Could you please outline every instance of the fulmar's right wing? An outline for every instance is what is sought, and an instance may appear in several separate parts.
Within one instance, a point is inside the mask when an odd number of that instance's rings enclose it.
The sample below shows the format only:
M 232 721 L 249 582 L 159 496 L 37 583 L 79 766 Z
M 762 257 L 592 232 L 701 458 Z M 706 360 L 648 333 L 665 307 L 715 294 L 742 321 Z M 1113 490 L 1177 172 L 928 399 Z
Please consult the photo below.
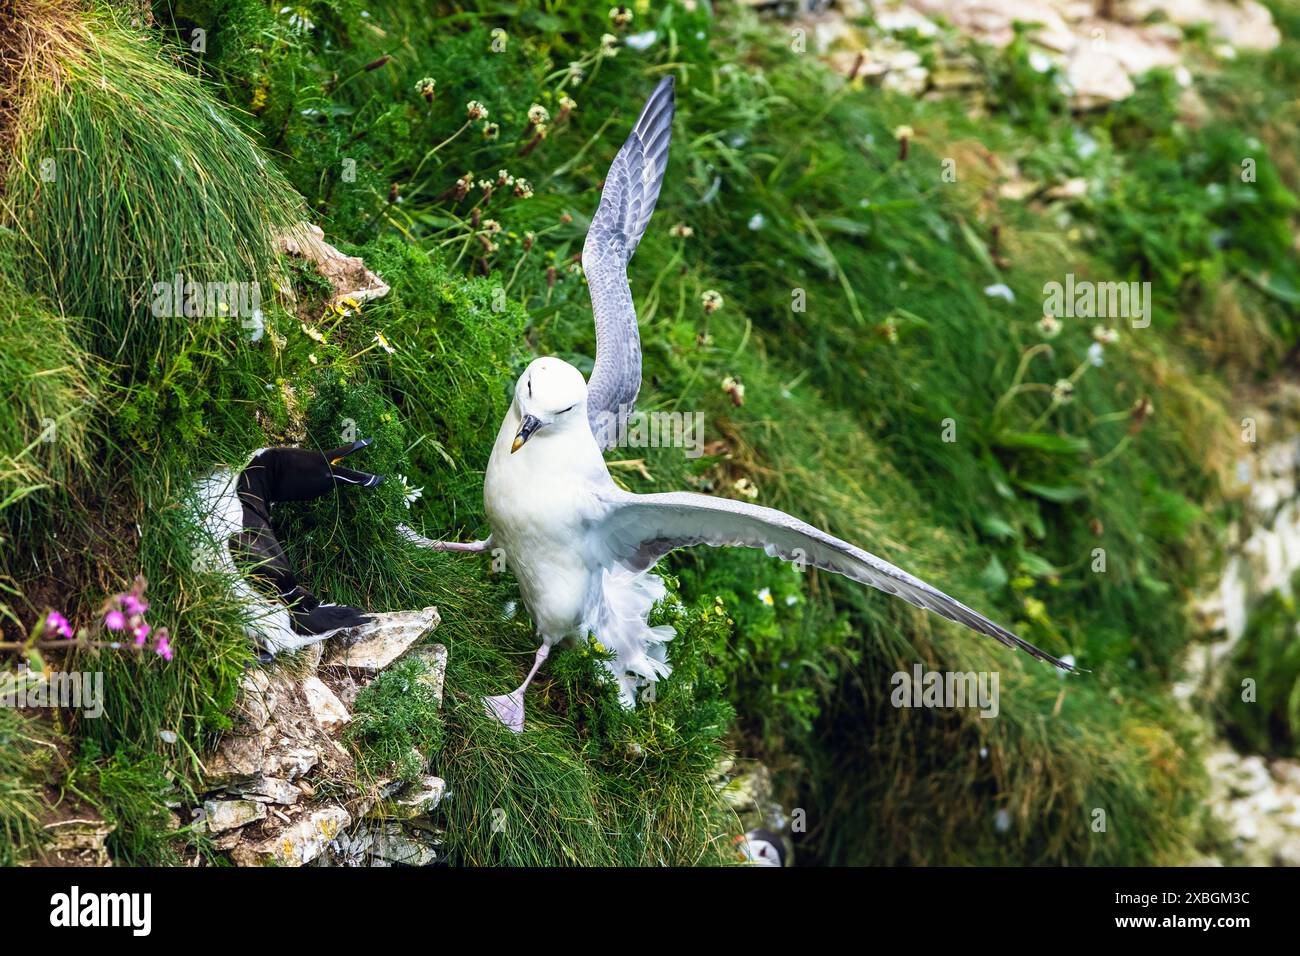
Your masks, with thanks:
M 772 556 L 834 572 L 935 613 L 1064 670 L 1074 671 L 1075 667 L 1047 653 L 945 593 L 876 556 L 778 510 L 727 499 L 686 492 L 655 494 L 635 494 L 612 488 L 601 495 L 604 514 L 601 540 L 607 557 L 634 571 L 647 569 L 672 550 L 699 545 L 760 548 Z
M 667 161 L 675 105 L 673 77 L 669 76 L 658 83 L 606 176 L 600 203 L 585 240 L 582 261 L 592 301 L 596 332 L 596 358 L 588 389 L 588 414 L 593 433 L 602 449 L 612 447 L 617 435 L 617 424 L 630 413 L 641 383 L 641 356 L 637 319 L 627 275 L 627 265 L 641 239 L 658 197 Z

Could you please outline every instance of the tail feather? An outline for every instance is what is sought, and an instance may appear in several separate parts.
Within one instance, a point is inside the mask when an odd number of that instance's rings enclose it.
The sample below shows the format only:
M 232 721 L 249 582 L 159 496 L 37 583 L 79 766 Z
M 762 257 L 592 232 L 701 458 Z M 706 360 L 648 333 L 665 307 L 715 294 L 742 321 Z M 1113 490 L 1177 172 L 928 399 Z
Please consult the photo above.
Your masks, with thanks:
M 615 655 L 615 660 L 605 662 L 605 666 L 619 687 L 619 699 L 625 707 L 634 708 L 638 690 L 668 676 L 671 672 L 665 645 L 676 635 L 672 625 L 649 626 L 646 620 L 654 606 L 666 596 L 666 587 L 658 576 L 648 572 L 638 572 L 617 568 L 603 572 L 597 593 L 592 596 L 583 628 Z

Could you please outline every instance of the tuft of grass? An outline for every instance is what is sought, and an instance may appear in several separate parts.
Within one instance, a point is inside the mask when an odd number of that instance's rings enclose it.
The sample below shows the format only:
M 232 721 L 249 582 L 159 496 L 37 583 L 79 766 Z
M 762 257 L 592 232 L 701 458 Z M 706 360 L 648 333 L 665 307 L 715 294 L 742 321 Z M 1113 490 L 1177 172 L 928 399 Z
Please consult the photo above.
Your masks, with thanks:
M 53 752 L 52 735 L 47 727 L 8 707 L 0 707 L 0 866 L 13 866 L 23 862 L 39 851 L 44 835 L 41 822 L 45 804 L 44 787 L 48 781 Z
M 174 782 L 172 773 L 163 757 L 145 750 L 125 748 L 111 755 L 104 755 L 93 745 L 82 749 L 77 766 L 70 777 L 76 792 L 95 804 L 114 828 L 106 843 L 114 861 L 131 866 L 173 866 L 182 864 L 178 840 L 179 822 L 167 807 L 178 804 L 181 794 Z
M 22 69 L 42 76 L 18 120 L 0 220 L 15 232 L 17 261 L 36 291 L 57 300 L 64 313 L 83 317 L 75 326 L 78 342 L 126 370 L 126 382 L 179 361 L 204 362 L 203 336 L 195 346 L 192 316 L 166 309 L 158 291 L 180 275 L 196 283 L 259 283 L 268 303 L 276 295 L 271 279 L 277 260 L 274 232 L 302 218 L 302 204 L 282 177 L 198 80 L 175 70 L 164 47 L 118 18 L 126 15 L 105 7 L 67 20 L 49 44 L 38 47 Z M 237 321 L 229 315 L 207 314 L 202 326 L 238 335 Z
M 616 689 L 598 666 L 602 653 L 591 643 L 557 650 L 530 690 L 525 732 L 513 735 L 485 713 L 482 697 L 507 691 L 537 647 L 523 627 L 504 627 L 496 634 L 469 634 L 455 626 L 446 685 L 444 743 L 434 756 L 436 770 L 449 782 L 451 792 L 438 811 L 446 830 L 450 860 L 461 865 L 584 866 L 706 865 L 723 863 L 738 823 L 713 783 L 717 766 L 728 751 L 722 740 L 734 713 L 724 697 L 724 684 L 707 659 L 705 648 L 729 626 L 708 607 L 687 608 L 671 603 L 660 609 L 657 623 L 672 623 L 678 633 L 673 675 L 657 685 L 655 698 L 628 712 L 618 703 Z
M 1233 651 L 1219 704 L 1218 720 L 1229 739 L 1247 752 L 1278 756 L 1294 756 L 1300 749 L 1300 646 L 1295 639 L 1296 605 L 1292 596 L 1278 592 L 1268 594 L 1251 610 L 1245 631 Z
M 9 276 L 14 272 L 5 264 L 0 264 L 0 339 L 6 344 L 0 352 L 0 409 L 0 512 L 13 506 L 35 492 L 58 500 L 58 489 L 65 488 L 92 467 L 99 429 L 93 423 L 98 390 L 98 371 L 95 359 L 71 339 L 67 321 L 46 303 L 22 291 Z

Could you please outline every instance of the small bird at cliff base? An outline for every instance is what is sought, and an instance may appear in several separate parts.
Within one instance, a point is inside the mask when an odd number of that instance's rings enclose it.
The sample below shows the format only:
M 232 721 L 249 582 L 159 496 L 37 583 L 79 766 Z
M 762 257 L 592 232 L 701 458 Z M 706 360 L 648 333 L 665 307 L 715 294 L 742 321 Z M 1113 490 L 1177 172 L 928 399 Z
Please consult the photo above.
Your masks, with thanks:
M 674 634 L 672 626 L 647 624 L 650 609 L 665 595 L 665 585 L 651 570 L 660 558 L 678 548 L 698 545 L 759 547 L 770 555 L 835 572 L 929 610 L 1066 670 L 1074 669 L 931 586 L 871 554 L 778 510 L 694 493 L 633 494 L 616 487 L 601 453 L 617 439 L 617 422 L 629 413 L 640 386 L 641 362 L 638 325 L 625 270 L 655 206 L 665 168 L 674 107 L 674 81 L 667 77 L 656 87 L 611 168 L 582 252 L 597 329 L 597 356 L 590 384 L 574 366 L 552 356 L 534 360 L 517 381 L 513 401 L 500 428 L 486 471 L 483 497 L 492 532 L 487 540 L 465 544 L 427 541 L 405 528 L 403 533 L 418 543 L 446 550 L 481 551 L 499 547 L 517 580 L 542 642 L 528 675 L 514 692 L 485 700 L 490 711 L 515 732 L 523 728 L 525 690 L 557 641 L 593 634 L 615 657 L 605 663 L 626 706 L 634 706 L 637 690 L 671 673 L 665 646 Z

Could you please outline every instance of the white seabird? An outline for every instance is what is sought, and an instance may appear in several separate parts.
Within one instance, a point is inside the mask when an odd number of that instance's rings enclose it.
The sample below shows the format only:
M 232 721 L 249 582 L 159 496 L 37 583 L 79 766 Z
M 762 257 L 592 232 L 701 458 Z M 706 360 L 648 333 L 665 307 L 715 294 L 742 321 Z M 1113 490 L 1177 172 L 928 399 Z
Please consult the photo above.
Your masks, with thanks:
M 542 642 L 527 677 L 516 691 L 486 700 L 489 710 L 513 731 L 523 730 L 525 690 L 556 642 L 593 633 L 616 658 L 606 663 L 625 706 L 634 706 L 637 689 L 670 674 L 665 645 L 674 636 L 671 626 L 649 627 L 647 616 L 666 588 L 651 569 L 667 552 L 694 545 L 755 547 L 781 558 L 833 572 L 894 595 L 1069 671 L 1074 669 L 931 586 L 879 558 L 778 510 L 694 493 L 633 494 L 616 487 L 601 453 L 617 439 L 617 422 L 628 414 L 640 387 L 641 361 L 637 321 L 625 270 L 650 217 L 662 184 L 674 108 L 672 77 L 659 83 L 612 165 L 584 245 L 583 265 L 589 284 L 597 330 L 597 356 L 590 384 L 574 366 L 552 356 L 533 360 L 517 382 L 513 401 L 501 426 L 486 471 L 483 500 L 492 532 L 487 540 L 469 543 L 432 542 L 402 528 L 414 542 L 443 550 L 480 551 L 499 548 L 515 575 Z

